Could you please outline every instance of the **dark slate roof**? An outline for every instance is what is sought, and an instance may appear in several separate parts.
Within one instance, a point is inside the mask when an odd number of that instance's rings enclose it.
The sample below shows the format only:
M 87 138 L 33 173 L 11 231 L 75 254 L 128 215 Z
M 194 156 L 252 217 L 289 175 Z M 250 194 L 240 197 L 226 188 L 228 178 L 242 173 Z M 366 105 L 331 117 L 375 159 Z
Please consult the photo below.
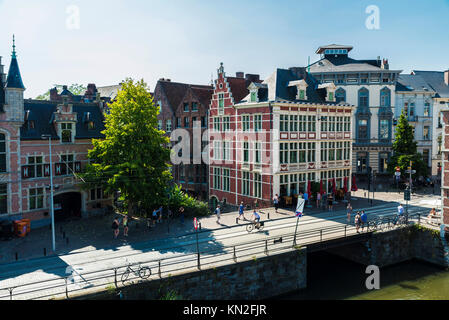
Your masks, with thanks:
M 337 57 L 328 56 L 310 65 L 310 70 L 312 73 L 329 72 L 347 72 L 356 71 L 360 72 L 367 71 L 382 71 L 380 61 L 376 60 L 356 60 L 349 57 L 345 55 L 337 55 Z
M 194 89 L 194 93 L 197 94 L 199 100 L 208 108 L 211 96 L 206 103 L 208 96 L 208 90 L 213 90 L 213 86 L 191 84 L 181 83 L 163 80 L 159 80 L 157 84 L 161 86 L 162 90 L 166 96 L 170 106 L 173 112 L 178 108 L 181 102 L 190 88 Z M 200 92 L 204 90 L 207 92 Z
M 437 97 L 445 98 L 449 98 L 449 87 L 444 81 L 444 72 L 436 71 L 423 71 L 413 70 L 412 72 L 413 74 L 421 76 L 432 88 L 437 93 Z
M 258 90 L 258 94 L 259 102 L 270 101 L 284 102 L 307 103 L 337 105 L 337 102 L 326 102 L 326 89 L 324 88 L 318 89 L 319 82 L 309 73 L 307 73 L 305 68 L 294 67 L 289 69 L 278 69 L 262 83 L 267 85 L 267 88 L 262 88 Z M 304 80 L 304 78 L 308 86 L 306 90 L 307 100 L 296 100 L 297 92 L 297 86 L 289 86 L 290 81 Z M 248 94 L 241 102 L 246 103 L 250 97 Z
M 0 75 L 0 112 L 4 112 L 5 97 L 4 86 L 1 72 Z
M 191 88 L 195 96 L 198 98 L 199 102 L 207 108 L 209 108 L 210 103 L 214 89 L 213 86 L 202 87 L 196 86 L 192 86 Z
M 36 100 L 26 99 L 24 102 L 25 115 L 28 116 L 28 120 L 34 120 L 35 124 L 35 128 L 30 130 L 23 125 L 21 129 L 21 140 L 41 140 L 41 134 L 51 134 L 53 139 L 59 139 L 52 123 L 54 117 L 53 114 L 56 110 L 58 103 L 42 100 Z M 100 133 L 105 129 L 104 124 L 104 118 L 99 106 L 93 103 L 73 103 L 73 112 L 77 113 L 76 135 L 74 139 L 104 138 L 104 135 Z M 88 115 L 95 125 L 94 129 L 88 131 L 86 120 L 87 113 L 91 113 Z
M 432 88 L 421 76 L 417 75 L 401 75 L 403 74 L 399 75 L 398 81 L 396 85 L 396 91 L 403 91 L 407 92 L 422 91 L 435 92 Z
M 7 79 L 6 87 L 11 88 L 16 88 L 25 89 L 24 85 L 23 84 L 17 60 L 15 57 L 13 57 L 10 65 L 8 74 Z

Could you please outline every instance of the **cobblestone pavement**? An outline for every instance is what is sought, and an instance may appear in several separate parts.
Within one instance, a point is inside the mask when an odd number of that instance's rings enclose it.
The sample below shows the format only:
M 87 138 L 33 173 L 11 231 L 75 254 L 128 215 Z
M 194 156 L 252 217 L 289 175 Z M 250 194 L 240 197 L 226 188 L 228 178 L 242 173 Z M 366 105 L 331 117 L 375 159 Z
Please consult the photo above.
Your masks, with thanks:
M 155 228 L 147 229 L 146 221 L 134 219 L 130 222 L 129 237 L 124 237 L 122 225 L 118 239 L 114 239 L 111 226 L 115 214 L 85 219 L 56 222 L 55 226 L 56 244 L 56 251 L 52 252 L 52 239 L 50 226 L 33 230 L 24 238 L 14 238 L 10 240 L 0 242 L 0 264 L 37 258 L 44 257 L 44 249 L 47 256 L 94 250 L 101 248 L 112 248 L 134 243 L 150 240 L 163 239 L 169 237 L 177 237 L 195 232 L 193 225 L 192 218 L 186 218 L 184 225 L 177 219 L 156 224 Z M 361 189 L 353 193 L 351 202 L 354 209 L 367 208 L 391 202 L 403 202 L 403 193 L 391 192 L 375 192 L 372 204 L 367 198 L 365 190 Z M 201 228 L 208 230 L 226 228 L 236 225 L 237 212 L 223 213 L 218 224 L 215 215 L 200 218 Z M 273 220 L 294 216 L 294 207 L 281 209 L 276 214 L 274 208 L 261 209 L 262 220 Z M 440 197 L 428 194 L 412 195 L 412 199 L 419 200 L 429 206 L 435 205 L 437 209 Z M 326 211 L 313 205 L 304 209 L 304 215 L 311 215 Z M 345 211 L 346 204 L 340 201 L 329 214 L 332 216 Z M 251 219 L 251 211 L 245 211 L 245 219 Z M 372 191 L 369 198 L 372 199 Z

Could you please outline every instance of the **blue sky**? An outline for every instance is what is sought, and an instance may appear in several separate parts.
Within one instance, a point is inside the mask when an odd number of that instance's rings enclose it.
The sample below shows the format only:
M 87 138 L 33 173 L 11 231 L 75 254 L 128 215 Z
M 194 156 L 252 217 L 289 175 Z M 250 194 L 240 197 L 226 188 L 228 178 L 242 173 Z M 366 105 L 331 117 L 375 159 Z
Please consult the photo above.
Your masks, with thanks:
M 173 81 L 206 84 L 210 82 L 211 74 L 215 75 L 220 62 L 224 62 L 225 70 L 232 76 L 237 71 L 260 74 L 264 79 L 277 67 L 305 66 L 309 55 L 312 62 L 319 58 L 314 52 L 319 46 L 334 43 L 355 46 L 350 57 L 364 59 L 389 58 L 390 68 L 409 73 L 411 69 L 426 70 L 443 70 L 449 68 L 449 0 L 408 1 L 320 0 L 307 1 L 297 0 L 220 1 L 210 0 L 57 0 L 0 0 L 0 55 L 7 69 L 10 61 L 12 34 L 16 35 L 17 52 L 23 80 L 26 87 L 25 97 L 34 97 L 50 88 L 53 84 L 94 83 L 98 86 L 116 84 L 127 77 L 146 80 L 152 90 L 159 78 L 169 78 Z M 364 11 L 372 4 L 379 8 L 380 30 L 369 30 L 364 24 L 369 15 Z M 66 27 L 73 11 L 67 12 L 69 5 L 79 8 L 79 30 Z

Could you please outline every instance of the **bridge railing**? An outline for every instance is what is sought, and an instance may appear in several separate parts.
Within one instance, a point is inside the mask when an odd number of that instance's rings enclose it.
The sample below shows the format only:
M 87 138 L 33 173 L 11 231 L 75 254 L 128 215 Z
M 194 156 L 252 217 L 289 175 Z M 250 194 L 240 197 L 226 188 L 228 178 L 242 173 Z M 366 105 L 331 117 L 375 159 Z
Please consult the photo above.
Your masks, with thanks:
M 189 271 L 197 271 L 202 269 L 250 259 L 256 257 L 292 249 L 292 247 L 305 246 L 357 235 L 356 227 L 352 224 L 340 224 L 335 226 L 316 228 L 308 230 L 300 230 L 296 233 L 290 232 L 275 236 L 267 236 L 263 239 L 244 242 L 230 246 L 217 246 L 213 248 L 205 248 L 208 244 L 203 245 L 197 253 L 195 243 L 187 245 L 161 248 L 165 251 L 185 251 L 166 258 L 153 259 L 137 262 L 131 265 L 134 272 L 130 272 L 129 277 L 123 282 L 122 277 L 130 264 L 119 264 L 106 268 L 89 271 L 79 272 L 72 266 L 71 273 L 64 276 L 54 276 L 44 280 L 22 283 L 18 285 L 5 285 L 0 288 L 0 300 L 11 299 L 23 300 L 30 299 L 69 298 L 83 291 L 95 289 L 116 290 L 133 283 L 149 281 Z M 364 233 L 368 233 L 387 230 L 413 224 L 419 224 L 424 212 L 409 214 L 407 219 L 395 224 L 393 218 L 387 217 L 374 219 L 375 223 L 369 223 L 364 226 Z M 144 279 L 138 274 L 141 267 L 146 267 L 151 270 L 151 274 L 148 278 Z M 0 282 L 7 282 L 11 279 L 0 278 Z

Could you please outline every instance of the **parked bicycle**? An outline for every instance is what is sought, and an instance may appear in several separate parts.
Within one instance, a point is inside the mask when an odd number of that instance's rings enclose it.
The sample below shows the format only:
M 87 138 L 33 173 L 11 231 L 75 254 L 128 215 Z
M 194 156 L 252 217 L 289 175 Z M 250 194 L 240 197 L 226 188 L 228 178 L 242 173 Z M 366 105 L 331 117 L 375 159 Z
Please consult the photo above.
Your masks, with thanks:
M 124 284 L 128 278 L 131 273 L 133 273 L 137 278 L 137 276 L 141 278 L 142 279 L 146 279 L 150 277 L 151 275 L 151 270 L 149 267 L 143 266 L 142 267 L 140 263 L 139 262 L 137 270 L 134 270 L 131 266 L 133 265 L 130 263 L 128 263 L 127 267 L 124 273 L 122 274 L 121 279 L 122 283 Z
M 394 218 L 393 223 L 393 225 L 396 226 L 400 226 L 407 225 L 408 223 L 408 215 L 398 215 Z
M 250 233 L 255 229 L 257 229 L 259 231 L 263 230 L 264 226 L 264 222 L 251 222 L 251 223 L 247 225 L 246 230 Z
M 381 231 L 384 229 L 385 225 L 385 223 L 382 218 L 379 218 L 372 220 L 368 222 L 367 229 L 369 231 Z

